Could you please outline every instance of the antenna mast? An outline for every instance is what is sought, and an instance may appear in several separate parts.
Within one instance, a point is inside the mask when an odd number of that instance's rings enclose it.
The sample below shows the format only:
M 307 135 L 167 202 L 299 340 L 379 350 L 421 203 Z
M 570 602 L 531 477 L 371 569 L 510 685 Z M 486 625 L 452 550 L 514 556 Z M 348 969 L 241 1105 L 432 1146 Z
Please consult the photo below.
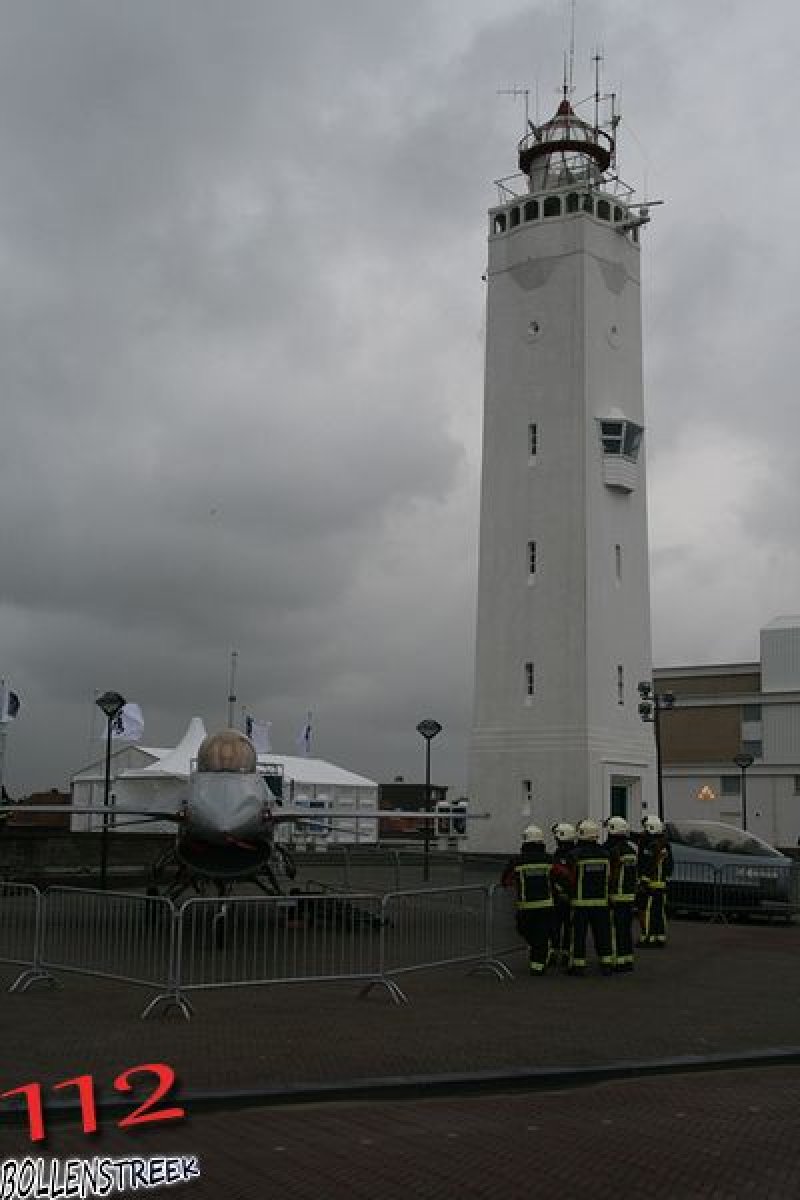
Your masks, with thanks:
M 569 95 L 572 96 L 574 89 L 574 66 L 575 44 L 575 0 L 571 0 L 570 48 L 569 53 Z
M 526 137 L 529 131 L 529 106 L 530 88 L 519 88 L 515 85 L 509 89 L 501 89 L 497 90 L 496 94 L 501 95 L 507 95 L 516 99 L 521 96 L 524 97 L 525 113 L 525 121 L 523 133 L 523 137 Z

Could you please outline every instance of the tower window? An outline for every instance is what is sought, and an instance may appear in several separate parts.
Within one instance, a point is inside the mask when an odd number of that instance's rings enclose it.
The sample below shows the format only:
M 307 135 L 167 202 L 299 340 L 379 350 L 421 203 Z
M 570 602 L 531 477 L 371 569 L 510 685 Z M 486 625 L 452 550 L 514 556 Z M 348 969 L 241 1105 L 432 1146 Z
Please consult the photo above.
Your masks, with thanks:
M 496 213 L 493 218 L 493 223 L 492 230 L 495 235 L 505 233 L 506 229 L 506 213 Z
M 510 225 L 512 229 L 520 224 L 520 210 L 518 205 L 510 210 Z
M 549 196 L 544 200 L 543 207 L 543 216 L 548 217 L 561 216 L 561 198 L 558 196 Z
M 529 457 L 532 459 L 536 457 L 538 450 L 538 428 L 536 423 L 530 423 L 528 427 L 528 449 Z
M 533 576 L 536 572 L 537 562 L 537 549 L 535 541 L 529 541 L 527 551 L 528 570 L 529 576 Z
M 593 214 L 594 210 L 593 200 L 591 194 L 587 193 L 583 195 L 582 200 L 583 211 L 590 214 Z
M 531 662 L 525 662 L 525 681 L 526 695 L 528 698 L 533 697 L 535 690 L 535 679 L 534 664 Z
M 623 665 L 619 664 L 617 666 L 617 700 L 619 705 L 624 705 L 624 670 Z
M 614 206 L 614 221 L 618 222 L 622 221 L 624 214 L 623 209 L 619 206 Z
M 622 557 L 621 544 L 615 544 L 615 574 L 617 583 L 621 583 L 622 565 Z
M 611 215 L 611 206 L 607 200 L 602 199 L 598 201 L 597 208 L 597 214 L 598 218 L 608 221 Z
M 528 779 L 521 780 L 522 796 L 522 801 L 523 815 L 528 816 L 532 816 L 533 796 L 533 789 L 532 780 Z
M 537 200 L 533 200 L 526 203 L 524 207 L 524 217 L 525 221 L 537 220 L 539 217 L 539 205 Z
M 637 462 L 643 431 L 642 427 L 630 421 L 622 420 L 601 420 L 600 424 L 603 453 L 607 455 L 619 455 Z
M 579 211 L 580 196 L 576 193 L 571 193 L 567 195 L 566 202 L 566 209 L 567 213 L 574 213 Z

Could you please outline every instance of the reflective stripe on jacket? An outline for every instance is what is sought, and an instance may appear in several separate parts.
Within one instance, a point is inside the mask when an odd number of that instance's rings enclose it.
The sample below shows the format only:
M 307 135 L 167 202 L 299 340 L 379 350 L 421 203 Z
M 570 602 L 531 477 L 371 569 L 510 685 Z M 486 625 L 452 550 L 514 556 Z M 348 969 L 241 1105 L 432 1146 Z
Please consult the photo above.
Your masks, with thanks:
M 611 864 L 609 887 L 609 897 L 612 903 L 632 903 L 635 899 L 637 887 L 638 867 L 638 858 L 635 847 L 626 839 L 617 844 L 611 844 L 609 848 Z
M 584 858 L 577 855 L 573 861 L 576 878 L 575 891 L 571 901 L 574 907 L 602 907 L 608 904 L 609 858 L 599 853 L 597 856 Z
M 550 875 L 551 863 L 546 860 L 539 862 L 526 862 L 518 865 L 515 869 L 517 877 L 517 909 L 522 910 L 553 908 L 553 898 Z

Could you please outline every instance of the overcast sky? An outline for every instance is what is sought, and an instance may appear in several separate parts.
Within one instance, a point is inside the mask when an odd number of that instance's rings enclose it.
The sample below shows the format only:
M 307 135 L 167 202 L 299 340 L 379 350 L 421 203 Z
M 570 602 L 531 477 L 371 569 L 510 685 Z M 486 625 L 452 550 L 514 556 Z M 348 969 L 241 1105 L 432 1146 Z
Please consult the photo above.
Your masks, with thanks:
M 294 0 L 2 0 L 0 29 L 0 672 L 22 698 L 22 712 L 9 732 L 6 782 L 13 794 L 60 785 L 87 762 L 94 689 L 116 689 L 143 706 L 146 744 L 173 745 L 194 713 L 212 728 L 225 723 L 230 650 L 239 651 L 238 700 L 272 724 L 275 748 L 291 753 L 308 709 L 313 710 L 315 753 L 378 779 L 422 777 L 423 747 L 414 725 L 432 715 L 445 727 L 434 745 L 434 781 L 464 788 L 472 697 L 484 323 L 485 209 L 496 200 L 492 180 L 513 172 L 523 107 L 496 91 L 516 84 L 537 91 L 541 120 L 555 108 L 569 24 L 567 0 Z M 654 658 L 656 665 L 757 659 L 759 625 L 800 608 L 800 488 L 798 154 L 800 9 L 788 0 L 577 1 L 576 99 L 591 93 L 590 50 L 603 45 L 606 85 L 622 93 L 621 173 L 664 204 L 643 237 L 643 288 Z

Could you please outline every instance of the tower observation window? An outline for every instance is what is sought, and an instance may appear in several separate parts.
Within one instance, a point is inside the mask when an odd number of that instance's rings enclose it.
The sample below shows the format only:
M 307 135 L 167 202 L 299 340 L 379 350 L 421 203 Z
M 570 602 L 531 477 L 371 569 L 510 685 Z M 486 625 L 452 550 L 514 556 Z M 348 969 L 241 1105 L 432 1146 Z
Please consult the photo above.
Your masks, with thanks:
M 498 213 L 494 215 L 493 222 L 493 234 L 501 234 L 506 232 L 506 213 Z
M 567 213 L 574 213 L 579 211 L 580 198 L 578 193 L 568 193 L 566 200 L 566 209 Z
M 526 203 L 524 207 L 524 220 L 527 221 L 537 220 L 539 216 L 539 205 L 537 200 L 533 200 Z
M 559 196 L 549 196 L 544 200 L 543 209 L 543 217 L 561 216 L 561 200 Z
M 622 420 L 601 420 L 600 427 L 603 450 L 604 455 L 625 457 L 635 462 L 638 458 L 643 432 L 643 428 L 630 421 Z
M 591 194 L 587 193 L 582 196 L 583 207 L 583 211 L 593 215 L 594 210 L 593 201 Z
M 518 206 L 515 207 L 510 210 L 510 224 L 511 228 L 517 227 L 520 222 L 520 210 Z
M 597 208 L 597 214 L 598 218 L 608 221 L 611 215 L 611 206 L 607 200 L 602 199 L 598 201 Z

